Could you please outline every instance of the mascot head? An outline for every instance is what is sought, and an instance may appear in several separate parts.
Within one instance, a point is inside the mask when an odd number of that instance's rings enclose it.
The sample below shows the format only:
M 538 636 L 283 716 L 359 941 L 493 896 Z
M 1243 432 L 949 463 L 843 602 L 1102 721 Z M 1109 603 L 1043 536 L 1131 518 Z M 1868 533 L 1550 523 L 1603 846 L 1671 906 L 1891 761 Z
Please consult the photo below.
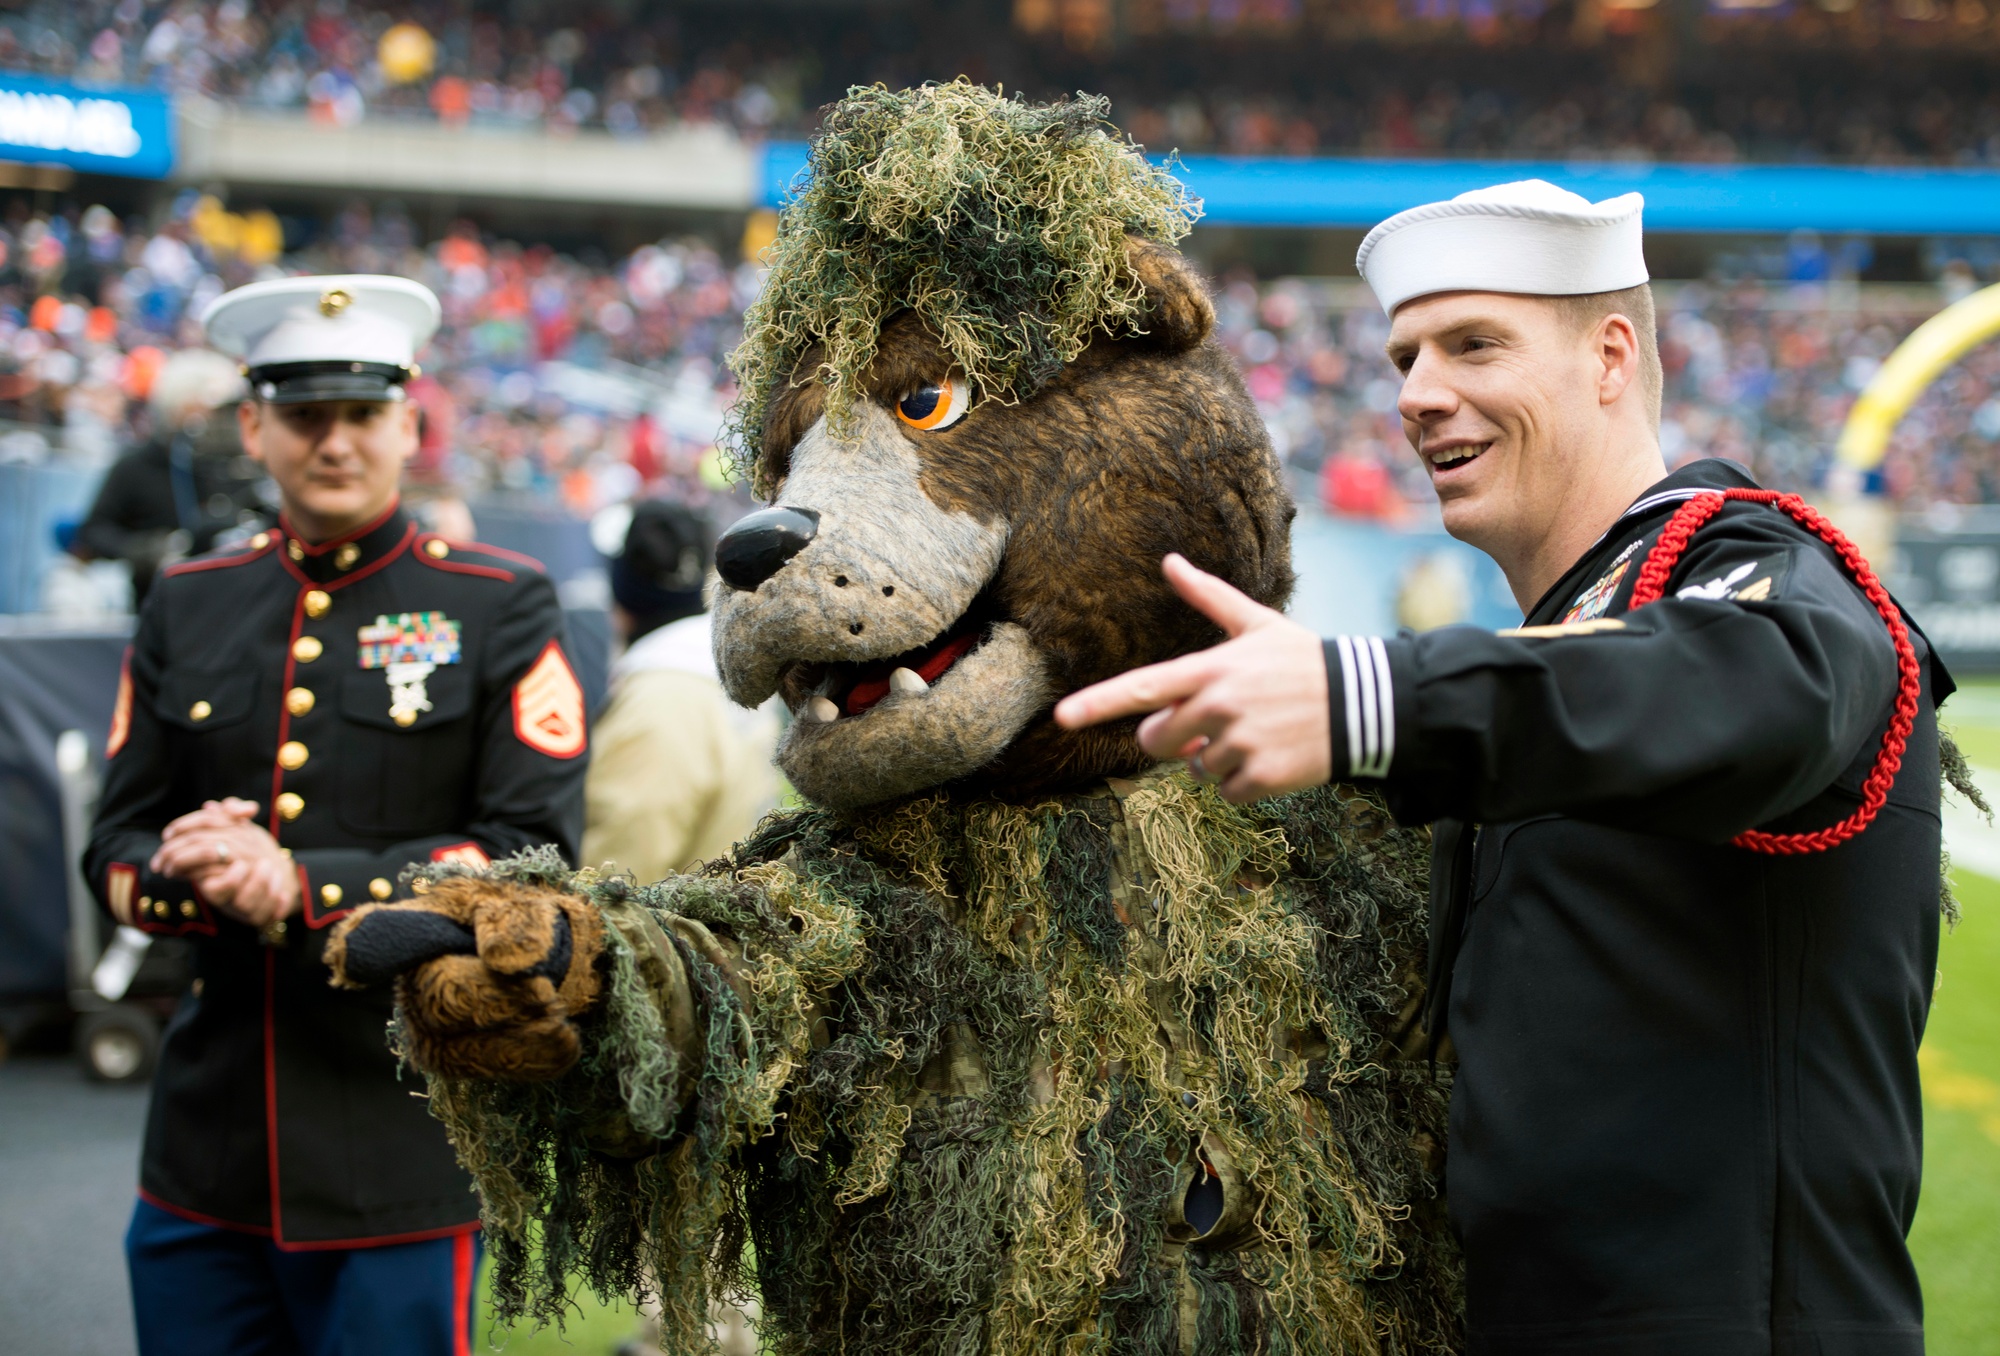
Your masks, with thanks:
M 1219 635 L 1161 580 L 1160 557 L 1174 550 L 1271 606 L 1288 597 L 1291 505 L 1260 417 L 1229 357 L 1210 336 L 1215 317 L 1201 279 L 1173 248 L 1196 211 L 1178 184 L 1108 127 L 1101 98 L 1031 106 L 961 82 L 906 91 L 856 90 L 829 111 L 801 191 L 783 213 L 767 281 L 733 361 L 744 392 L 734 416 L 738 451 L 767 507 L 735 524 L 717 544 L 716 652 L 729 695 L 748 705 L 779 692 L 794 714 L 778 762 L 806 798 L 844 810 L 951 783 L 1007 795 L 1057 789 L 1146 766 L 1130 723 L 1068 733 L 1048 718 L 1058 696 L 1109 675 L 1212 644 Z

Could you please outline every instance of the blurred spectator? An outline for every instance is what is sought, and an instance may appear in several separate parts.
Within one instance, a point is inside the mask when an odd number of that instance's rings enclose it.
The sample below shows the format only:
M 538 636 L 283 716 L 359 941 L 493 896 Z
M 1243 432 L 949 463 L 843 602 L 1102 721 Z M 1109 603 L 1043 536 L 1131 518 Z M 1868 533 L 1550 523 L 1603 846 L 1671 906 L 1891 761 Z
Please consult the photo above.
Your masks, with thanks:
M 153 436 L 118 459 L 103 482 L 88 516 L 77 530 L 69 548 L 80 560 L 123 560 L 131 570 L 134 608 L 142 603 L 157 570 L 164 564 L 212 549 L 227 533 L 247 535 L 271 513 L 259 492 L 264 476 L 244 454 L 233 409 L 245 390 L 236 362 L 208 349 L 188 349 L 167 358 L 150 386 Z
M 524 22 L 498 0 L 65 0 L 31 0 L 0 18 L 0 62 L 94 82 L 132 82 L 345 124 L 364 118 L 434 118 L 447 122 L 640 136 L 681 125 L 724 125 L 750 138 L 809 132 L 818 108 L 858 81 L 899 85 L 966 74 L 1041 98 L 1087 88 L 1112 95 L 1118 122 L 1151 149 L 1267 155 L 1340 153 L 1633 159 L 2000 163 L 2000 95 L 1990 77 L 2000 13 L 1978 1 L 1822 0 L 1818 5 L 1745 5 L 1733 16 L 1691 5 L 1588 8 L 1524 0 L 1508 3 L 1299 4 L 1297 0 L 1128 0 L 1116 26 L 1108 3 L 957 6 L 947 23 L 920 22 L 910 6 L 644 6 L 585 0 L 564 7 L 558 29 Z
M 748 712 L 728 700 L 719 681 L 702 593 L 713 554 L 713 528 L 705 517 L 681 504 L 648 500 L 608 510 L 593 523 L 593 535 L 610 556 L 614 625 L 628 646 L 613 666 L 612 698 L 594 728 L 581 863 L 629 871 L 644 885 L 720 854 L 743 837 L 776 801 L 777 783 L 771 764 L 779 727 L 774 702 Z

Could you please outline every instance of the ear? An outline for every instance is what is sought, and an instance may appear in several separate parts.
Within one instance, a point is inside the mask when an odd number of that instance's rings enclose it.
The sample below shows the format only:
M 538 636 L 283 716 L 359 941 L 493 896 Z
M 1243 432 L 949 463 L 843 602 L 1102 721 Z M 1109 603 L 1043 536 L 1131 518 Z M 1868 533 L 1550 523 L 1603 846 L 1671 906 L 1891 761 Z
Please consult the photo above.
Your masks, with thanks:
M 1148 294 L 1148 310 L 1143 324 L 1149 341 L 1169 352 L 1184 352 L 1200 344 L 1214 327 L 1215 315 L 1205 285 L 1190 263 L 1174 249 L 1129 235 L 1126 242 L 1128 263 Z

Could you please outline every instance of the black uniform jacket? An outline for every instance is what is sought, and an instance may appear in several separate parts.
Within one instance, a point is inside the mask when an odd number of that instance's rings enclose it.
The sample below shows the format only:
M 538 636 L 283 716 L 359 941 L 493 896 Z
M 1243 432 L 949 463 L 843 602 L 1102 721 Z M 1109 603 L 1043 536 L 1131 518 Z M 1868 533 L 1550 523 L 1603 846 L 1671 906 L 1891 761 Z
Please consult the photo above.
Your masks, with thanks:
M 283 1247 L 310 1248 L 404 1241 L 469 1228 L 478 1203 L 416 1081 L 400 1077 L 386 1039 L 390 994 L 332 990 L 321 954 L 327 927 L 359 903 L 406 894 L 397 877 L 409 862 L 486 859 L 549 842 L 573 858 L 581 826 L 585 747 L 583 699 L 566 657 L 556 590 L 531 559 L 424 533 L 398 509 L 350 538 L 307 547 L 281 526 L 237 549 L 168 568 L 143 610 L 114 714 L 104 795 L 85 864 L 94 888 L 117 919 L 153 933 L 194 938 L 198 980 L 167 1030 L 142 1159 L 141 1192 L 157 1204 L 194 1219 L 267 1233 Z M 261 803 L 263 821 L 298 866 L 303 909 L 272 939 L 213 910 L 187 883 L 148 871 L 164 825 L 208 800 L 233 795 Z
M 1904 1241 L 1917 1201 L 1922 1144 L 1917 1052 L 1931 997 L 1939 923 L 1939 765 L 1934 707 L 1953 685 L 1912 625 L 1925 692 L 1887 807 L 1860 836 L 1821 854 L 1771 857 L 1728 844 L 1744 828 L 1797 832 L 1830 825 L 1854 810 L 1889 719 L 1898 674 L 1886 624 L 1818 538 L 1772 507 L 1733 502 L 1693 536 L 1660 601 L 1628 614 L 1632 583 L 1664 523 L 1695 491 L 1752 484 L 1734 465 L 1710 460 L 1680 469 L 1641 498 L 1509 634 L 1457 627 L 1391 640 L 1329 642 L 1336 770 L 1383 773 L 1391 808 L 1405 821 L 1434 821 L 1433 989 L 1457 1052 L 1447 1193 L 1466 1248 L 1470 1345 L 1474 1353 L 1916 1354 L 1922 1350 L 1921 1296 Z

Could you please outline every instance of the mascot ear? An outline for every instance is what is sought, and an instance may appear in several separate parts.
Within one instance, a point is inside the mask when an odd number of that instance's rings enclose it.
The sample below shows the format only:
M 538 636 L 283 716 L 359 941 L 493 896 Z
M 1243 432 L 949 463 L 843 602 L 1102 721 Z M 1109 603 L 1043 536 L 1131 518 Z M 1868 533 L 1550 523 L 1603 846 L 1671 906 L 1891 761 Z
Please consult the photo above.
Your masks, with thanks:
M 1146 338 L 1165 351 L 1177 353 L 1194 348 L 1206 338 L 1215 324 L 1215 314 L 1204 283 L 1189 262 L 1175 250 L 1158 243 L 1128 236 L 1126 243 L 1128 262 L 1148 295 L 1148 308 L 1144 323 Z

